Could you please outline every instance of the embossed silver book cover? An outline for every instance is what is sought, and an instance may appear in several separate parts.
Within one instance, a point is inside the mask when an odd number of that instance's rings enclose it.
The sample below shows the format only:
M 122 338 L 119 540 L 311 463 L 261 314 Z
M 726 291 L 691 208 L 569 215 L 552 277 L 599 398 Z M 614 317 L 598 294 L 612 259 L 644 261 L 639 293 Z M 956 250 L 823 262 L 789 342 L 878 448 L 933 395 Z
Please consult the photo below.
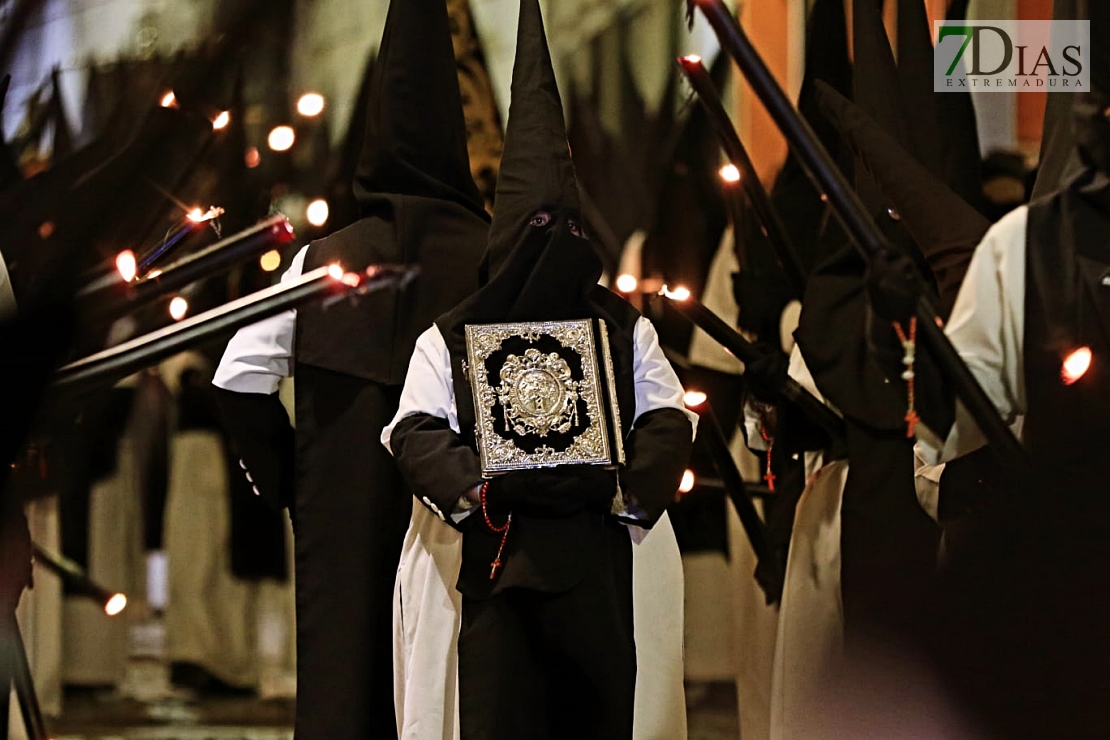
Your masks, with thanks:
M 489 476 L 514 470 L 572 464 L 616 465 L 625 462 L 616 402 L 612 363 L 604 323 L 596 327 L 593 320 L 466 325 L 469 381 L 473 392 L 477 424 L 476 435 L 484 474 Z

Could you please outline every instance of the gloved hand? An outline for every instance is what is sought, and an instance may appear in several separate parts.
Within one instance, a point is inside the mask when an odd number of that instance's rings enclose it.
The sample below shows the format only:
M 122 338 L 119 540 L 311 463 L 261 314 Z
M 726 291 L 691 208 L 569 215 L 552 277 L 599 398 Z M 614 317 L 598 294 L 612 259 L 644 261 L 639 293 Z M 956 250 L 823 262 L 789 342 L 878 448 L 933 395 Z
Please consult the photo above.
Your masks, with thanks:
M 761 402 L 770 404 L 778 401 L 781 397 L 779 390 L 783 382 L 788 376 L 789 358 L 779 348 L 771 347 L 766 349 L 762 357 L 745 365 L 744 379 L 756 399 Z
M 867 273 L 867 289 L 872 309 L 876 315 L 889 322 L 905 323 L 916 311 L 916 307 L 923 290 L 923 285 L 912 259 L 903 253 L 892 251 L 883 251 L 870 260 Z
M 550 468 L 516 471 L 499 476 L 490 481 L 486 495 L 489 514 L 499 519 L 511 512 L 543 518 L 565 518 L 583 511 L 609 513 L 617 488 L 617 471 L 594 465 L 570 465 Z

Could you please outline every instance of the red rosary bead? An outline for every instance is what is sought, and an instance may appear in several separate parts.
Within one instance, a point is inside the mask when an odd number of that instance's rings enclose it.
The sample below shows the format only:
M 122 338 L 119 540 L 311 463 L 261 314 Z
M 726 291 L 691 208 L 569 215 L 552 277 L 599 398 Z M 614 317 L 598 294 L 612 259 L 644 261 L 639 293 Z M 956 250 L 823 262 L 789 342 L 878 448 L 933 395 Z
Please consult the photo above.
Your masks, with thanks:
M 491 567 L 490 580 L 494 580 L 498 570 L 502 567 L 503 563 L 501 559 L 511 525 L 512 519 L 512 513 L 509 514 L 505 523 L 499 526 L 494 525 L 488 513 L 487 500 L 487 492 L 490 481 L 485 481 L 480 488 L 480 502 L 482 511 L 482 515 L 486 526 L 493 533 L 502 535 L 498 550 L 494 560 L 490 562 Z

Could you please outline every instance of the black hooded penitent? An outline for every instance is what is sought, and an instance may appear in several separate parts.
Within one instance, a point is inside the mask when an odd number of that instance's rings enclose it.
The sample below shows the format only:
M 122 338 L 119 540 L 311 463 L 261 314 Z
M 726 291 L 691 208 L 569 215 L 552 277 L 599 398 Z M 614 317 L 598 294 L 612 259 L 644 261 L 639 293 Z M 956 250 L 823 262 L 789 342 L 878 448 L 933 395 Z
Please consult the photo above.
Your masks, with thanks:
M 434 514 L 462 530 L 462 562 L 456 586 L 463 595 L 458 644 L 459 724 L 463 737 L 514 738 L 534 736 L 597 738 L 632 737 L 636 649 L 633 643 L 631 543 L 627 529 L 611 514 L 620 489 L 654 519 L 673 498 L 689 453 L 691 423 L 679 408 L 636 405 L 634 356 L 659 351 L 652 345 L 636 346 L 639 315 L 629 304 L 597 285 L 602 265 L 581 228 L 576 178 L 538 0 L 521 0 L 510 112 L 487 252 L 482 264 L 482 288 L 436 322 L 450 356 L 457 425 L 454 429 L 440 405 L 407 414 L 391 430 L 390 445 L 415 495 Z M 475 403 L 464 366 L 466 325 L 517 322 L 533 324 L 578 318 L 604 321 L 612 348 L 615 390 L 627 458 L 620 471 L 587 465 L 517 470 L 484 481 L 475 439 Z M 447 382 L 446 369 L 426 356 L 415 359 L 408 382 Z M 461 497 L 478 490 L 481 511 L 455 521 Z M 498 533 L 491 521 L 504 522 L 508 513 L 511 523 Z M 498 348 L 508 353 L 513 337 Z
M 631 373 L 632 331 L 638 314 L 630 305 L 596 284 L 602 272 L 602 263 L 582 230 L 577 180 L 568 144 L 562 104 L 551 61 L 540 10 L 536 0 L 523 0 L 521 4 L 510 110 L 489 239 L 480 270 L 481 289 L 436 321 L 453 357 L 455 390 L 464 437 L 473 429 L 473 414 L 469 386 L 460 365 L 465 353 L 465 325 L 509 321 L 550 320 L 589 318 L 608 319 L 615 364 Z M 622 419 L 626 424 L 632 419 L 632 399 L 630 390 L 621 395 Z
M 489 221 L 482 198 L 471 177 L 460 91 L 445 0 L 392 0 L 370 86 L 366 139 L 353 184 L 360 220 L 309 246 L 303 271 L 338 262 L 347 270 L 359 270 L 372 263 L 419 263 L 421 276 L 405 291 L 376 293 L 353 302 L 305 307 L 297 311 L 295 349 L 296 439 L 276 395 L 219 392 L 238 450 L 263 496 L 292 507 L 297 545 L 298 703 L 296 725 L 297 737 L 349 740 L 396 736 L 393 689 L 391 613 L 393 586 L 412 499 L 390 454 L 376 441 L 397 410 L 400 389 L 417 337 L 443 312 L 477 288 L 477 267 L 488 236 Z
M 579 226 L 579 201 L 574 168 L 567 143 L 563 111 L 537 0 L 522 0 L 512 90 L 512 99 L 488 248 L 482 264 L 482 288 L 436 322 L 450 353 L 460 433 L 465 443 L 474 446 L 474 411 L 471 390 L 462 366 L 466 355 L 465 326 L 471 324 L 579 319 L 591 318 L 605 321 L 611 345 L 623 435 L 629 440 L 636 411 L 633 374 L 636 324 L 640 314 L 621 298 L 597 285 L 602 264 Z M 551 578 L 564 579 L 588 567 L 588 547 L 568 554 L 564 524 L 557 527 L 538 522 L 531 526 L 534 553 L 541 553 L 552 566 L 547 572 Z M 641 471 L 652 467 L 652 455 L 646 450 L 620 473 L 622 482 L 642 495 L 641 506 L 656 517 L 674 494 L 666 489 L 666 476 L 654 469 L 655 480 L 638 480 Z M 485 574 L 476 571 L 470 583 L 488 591 L 490 556 L 464 557 L 464 573 L 459 586 L 467 581 L 467 562 L 483 565 Z M 652 422 L 662 428 L 675 422 L 657 411 L 641 416 L 635 428 L 642 437 Z M 520 560 L 509 559 L 497 588 L 513 585 Z M 496 550 L 497 538 L 481 538 L 472 533 L 464 540 L 464 549 L 489 543 Z M 438 505 L 450 511 L 462 489 L 447 493 Z M 394 445 L 404 433 L 401 424 L 394 431 Z M 521 525 L 519 539 L 523 541 L 527 527 Z M 443 488 L 428 480 L 427 489 Z M 689 423 L 678 413 L 681 425 Z

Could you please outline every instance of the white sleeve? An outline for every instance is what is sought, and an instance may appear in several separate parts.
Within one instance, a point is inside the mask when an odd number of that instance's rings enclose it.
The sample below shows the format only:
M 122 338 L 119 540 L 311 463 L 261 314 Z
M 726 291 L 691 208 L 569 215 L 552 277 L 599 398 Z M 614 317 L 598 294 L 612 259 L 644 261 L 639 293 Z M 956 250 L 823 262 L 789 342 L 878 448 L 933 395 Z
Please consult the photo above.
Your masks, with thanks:
M 695 435 L 699 416 L 687 409 L 684 402 L 684 390 L 674 370 L 665 356 L 660 345 L 659 338 L 652 324 L 645 317 L 640 317 L 635 327 L 634 344 L 634 374 L 636 409 L 633 424 L 641 416 L 649 411 L 665 408 L 673 408 L 681 411 L 689 418 Z
M 447 420 L 450 427 L 456 434 L 460 431 L 457 416 L 449 351 L 442 336 L 437 327 L 433 325 L 417 339 L 406 377 L 397 413 L 388 425 L 383 429 L 380 441 L 392 455 L 391 438 L 394 429 L 398 423 L 407 417 L 419 414 L 426 414 Z M 460 497 L 455 510 L 449 515 L 457 524 L 475 511 L 465 497 Z M 424 504 L 431 506 L 431 502 L 425 499 Z
M 939 506 L 940 482 L 945 468 L 944 464 L 929 464 L 923 453 L 922 445 L 918 443 L 914 448 L 915 456 L 915 488 L 919 504 L 926 513 L 935 521 L 939 521 Z
M 14 316 L 17 310 L 17 304 L 6 264 L 2 254 L 0 254 L 0 321 Z
M 946 334 L 1007 424 L 1017 425 L 1026 408 L 1023 353 L 1024 327 L 1026 233 L 1028 208 L 1022 207 L 1009 214 L 990 230 L 975 252 L 946 328 Z M 958 404 L 955 423 L 941 451 L 936 449 L 937 442 L 927 434 L 921 435 L 922 452 L 926 461 L 932 463 L 954 459 L 982 447 L 987 441 L 962 404 Z
M 459 434 L 459 427 L 453 387 L 453 382 L 449 351 L 438 328 L 433 325 L 418 338 L 410 361 L 397 413 L 391 422 L 382 430 L 381 443 L 392 453 L 390 441 L 393 429 L 404 418 L 418 414 L 426 414 L 447 420 L 451 429 Z
M 274 394 L 278 389 L 281 379 L 291 375 L 292 355 L 296 322 L 296 309 L 291 309 L 241 329 L 229 342 L 213 380 L 213 384 L 223 389 L 245 393 Z M 304 246 L 295 256 L 290 267 L 282 276 L 281 282 L 293 281 L 301 276 L 308 246 Z

